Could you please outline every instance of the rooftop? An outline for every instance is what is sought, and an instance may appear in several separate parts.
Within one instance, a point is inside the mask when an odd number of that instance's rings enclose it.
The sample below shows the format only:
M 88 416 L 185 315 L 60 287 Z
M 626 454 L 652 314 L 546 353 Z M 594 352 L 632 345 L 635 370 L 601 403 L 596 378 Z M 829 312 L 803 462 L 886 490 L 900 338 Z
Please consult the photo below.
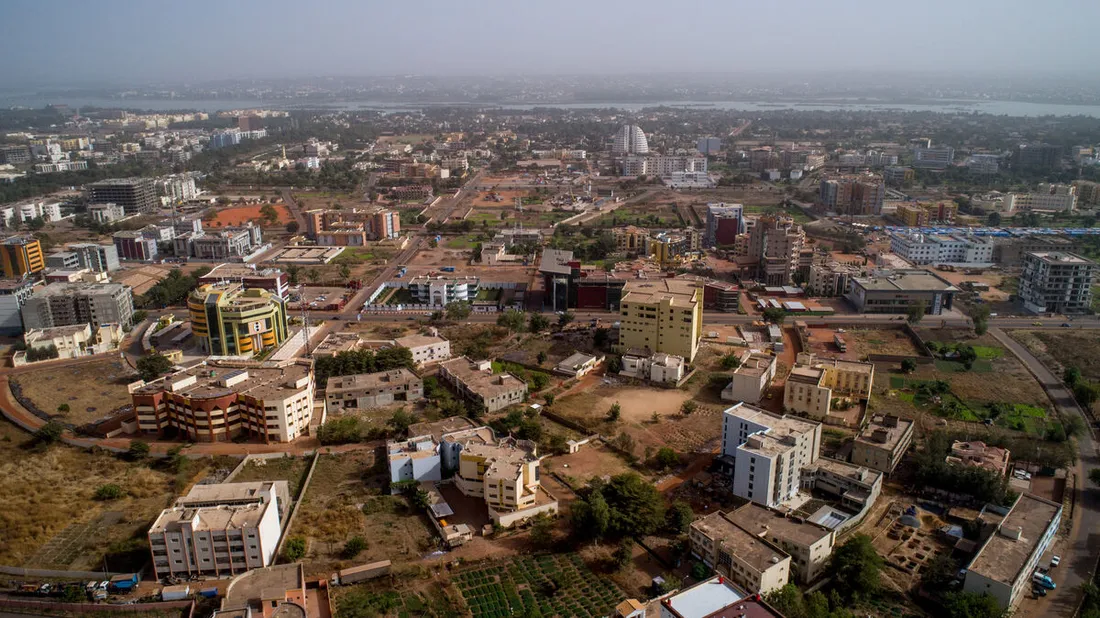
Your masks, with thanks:
M 557 364 L 556 368 L 560 370 L 575 371 L 587 363 L 595 360 L 596 356 L 579 352 L 574 353 Z
M 258 525 L 270 503 L 251 503 L 235 505 L 222 505 L 203 507 L 174 507 L 163 510 L 150 529 L 150 533 L 179 531 L 189 522 L 193 530 L 207 530 L 212 531 L 259 526 Z
M 282 364 L 249 362 L 226 364 L 207 362 L 170 375 L 145 385 L 134 391 L 134 394 L 152 394 L 167 391 L 193 399 L 217 398 L 233 394 L 243 394 L 260 400 L 286 398 L 298 392 L 312 382 L 312 361 L 298 359 Z
M 1061 505 L 1030 494 L 1022 494 L 1002 522 L 997 533 L 991 535 L 970 564 L 969 570 L 990 579 L 1012 585 L 1028 558 L 1049 526 L 1060 513 Z
M 669 610 L 679 618 L 707 618 L 737 603 L 746 597 L 747 593 L 735 587 L 733 583 L 719 575 L 670 596 L 664 602 L 665 608 Z
M 778 511 L 774 511 L 755 503 L 750 502 L 738 509 L 725 513 L 724 517 L 748 532 L 760 536 L 771 535 L 785 541 L 802 546 L 809 546 L 832 534 L 832 530 L 808 521 L 788 517 Z
M 723 411 L 727 414 L 735 415 L 747 421 L 768 427 L 768 434 L 773 436 L 800 435 L 815 429 L 821 424 L 788 415 L 779 415 L 742 402 Z
M 177 499 L 175 506 L 193 506 L 200 503 L 221 502 L 260 502 L 271 492 L 277 492 L 277 484 L 287 485 L 287 481 L 256 481 L 250 482 L 199 484 L 194 485 L 186 495 Z
M 883 474 L 879 471 L 834 459 L 824 457 L 820 457 L 807 467 L 827 471 L 837 476 L 842 477 L 868 485 L 874 485 Z
M 459 416 L 454 416 L 436 421 L 416 423 L 409 426 L 408 435 L 413 436 L 431 435 L 436 442 L 442 441 L 445 434 L 476 428 L 476 424 L 467 418 Z
M 408 384 L 422 379 L 406 367 L 392 370 L 367 374 L 358 374 L 346 376 L 333 377 L 328 380 L 326 394 L 330 397 L 336 394 L 352 391 L 381 388 L 386 386 Z
M 428 335 L 414 334 L 398 338 L 394 340 L 396 345 L 403 348 L 414 348 L 438 344 L 448 341 L 441 337 Z
M 1097 263 L 1073 253 L 1053 251 L 1055 252 L 1033 252 L 1028 255 L 1048 264 L 1073 265 L 1093 265 Z
M 499 444 L 486 444 L 478 442 L 468 442 L 462 452 L 463 456 L 469 456 L 483 458 L 488 465 L 485 470 L 485 478 L 517 479 L 520 475 L 522 466 L 536 458 L 532 452 L 518 446 L 512 441 L 506 439 Z
M 758 572 L 763 572 L 789 556 L 779 548 L 755 534 L 750 533 L 729 519 L 722 513 L 716 511 L 696 521 L 692 526 L 704 532 L 708 537 L 716 539 L 732 554 Z
M 572 251 L 546 248 L 542 252 L 539 269 L 542 272 L 566 275 L 570 275 L 572 270 L 568 263 L 574 261 L 574 259 Z
M 56 283 L 52 283 L 34 292 L 36 297 L 51 296 L 70 296 L 102 293 L 111 294 L 116 294 L 128 289 L 128 286 L 118 283 L 94 283 L 72 282 L 60 282 Z
M 340 352 L 349 351 L 357 348 L 361 342 L 361 338 L 357 333 L 351 332 L 334 332 L 328 334 L 325 338 L 313 351 L 314 355 L 334 355 Z
M 760 377 L 769 371 L 772 364 L 776 362 L 776 357 L 762 352 L 748 352 L 742 356 L 741 363 L 734 372 L 736 375 L 744 375 L 752 377 Z
M 913 421 L 889 415 L 884 416 L 874 416 L 857 436 L 854 441 L 876 445 L 892 450 L 896 448 L 906 434 L 912 431 Z
M 631 281 L 626 283 L 622 300 L 623 304 L 630 302 L 647 304 L 656 303 L 666 299 L 670 300 L 673 305 L 684 306 L 690 306 L 702 301 L 702 289 L 694 282 L 671 278 L 666 279 Z
M 865 289 L 871 291 L 900 292 L 908 292 L 959 291 L 957 287 L 948 281 L 929 271 L 923 270 L 896 270 L 888 271 L 884 276 L 856 277 L 852 280 Z
M 229 278 L 231 279 L 253 277 L 276 277 L 283 274 L 281 270 L 277 268 L 255 268 L 251 265 L 231 263 L 224 263 L 215 266 L 205 275 L 199 280 L 215 280 L 221 278 Z
M 487 400 L 520 389 L 526 389 L 526 382 L 509 373 L 494 374 L 489 371 L 480 370 L 475 362 L 464 356 L 444 362 L 439 365 L 462 383 L 472 392 Z
M 234 578 L 228 586 L 222 604 L 223 608 L 245 607 L 263 600 L 284 599 L 287 591 L 294 590 L 301 590 L 305 588 L 305 577 L 302 563 L 292 563 L 272 566 L 251 570 Z

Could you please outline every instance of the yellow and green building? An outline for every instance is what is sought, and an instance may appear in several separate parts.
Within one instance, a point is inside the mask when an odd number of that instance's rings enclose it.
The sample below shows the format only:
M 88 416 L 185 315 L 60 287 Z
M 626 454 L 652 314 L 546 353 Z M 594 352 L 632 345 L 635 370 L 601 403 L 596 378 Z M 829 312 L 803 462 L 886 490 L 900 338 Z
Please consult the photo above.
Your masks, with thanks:
M 188 300 L 188 307 L 193 334 L 200 342 L 204 351 L 212 355 L 223 356 L 251 356 L 284 343 L 288 336 L 288 321 L 285 300 L 264 289 L 247 289 L 239 284 L 209 284 L 201 286 L 192 292 Z

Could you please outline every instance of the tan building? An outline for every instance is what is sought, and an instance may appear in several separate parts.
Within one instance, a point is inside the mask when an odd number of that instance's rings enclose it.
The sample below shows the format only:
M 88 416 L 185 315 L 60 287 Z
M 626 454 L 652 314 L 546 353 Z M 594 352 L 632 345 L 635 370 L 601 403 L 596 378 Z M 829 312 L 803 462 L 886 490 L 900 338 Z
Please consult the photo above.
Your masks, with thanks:
M 721 398 L 725 401 L 742 401 L 754 404 L 759 402 L 763 397 L 768 386 L 775 375 L 777 367 L 777 357 L 760 351 L 751 350 L 743 353 L 740 359 L 740 364 L 733 372 L 730 383 L 721 391 Z
M 625 285 L 620 307 L 621 324 L 619 346 L 623 349 L 642 349 L 681 356 L 689 362 L 695 358 L 702 335 L 703 289 L 692 282 L 678 279 L 660 279 L 629 282 Z
M 346 352 L 358 349 L 362 341 L 358 333 L 350 332 L 334 332 L 328 334 L 313 350 L 313 357 L 332 356 L 342 352 Z
M 414 363 L 419 367 L 429 363 L 443 361 L 449 359 L 451 354 L 449 341 L 439 336 L 413 334 L 393 340 L 398 347 L 409 349 L 412 355 Z
M 393 370 L 373 373 L 334 377 L 328 379 L 325 395 L 329 410 L 356 409 L 365 409 L 384 406 L 399 402 L 414 402 L 423 399 L 423 380 L 405 367 Z
M 800 269 L 800 258 L 805 245 L 805 234 L 802 228 L 789 217 L 779 217 L 767 215 L 745 221 L 749 226 L 744 247 L 746 262 L 755 264 L 755 277 L 768 286 L 782 286 L 791 284 L 794 276 Z
M 800 353 L 785 385 L 784 406 L 787 410 L 808 415 L 815 419 L 842 425 L 850 424 L 841 414 L 834 414 L 833 405 L 834 399 L 848 400 L 851 405 L 859 406 L 870 398 L 874 374 L 874 364 L 837 359 L 816 359 L 813 354 Z
M 965 442 L 956 440 L 952 445 L 950 455 L 945 459 L 950 463 L 979 467 L 1004 475 L 1008 468 L 1011 452 L 1007 449 L 987 445 L 980 441 Z
M 483 498 L 490 509 L 497 511 L 518 511 L 536 506 L 539 492 L 539 462 L 534 445 L 525 441 L 505 440 L 498 444 L 467 443 L 458 455 L 459 464 L 454 483 L 464 495 Z
M 881 492 L 883 473 L 863 467 L 832 459 L 820 457 L 810 465 L 802 468 L 800 481 L 803 489 L 824 491 L 837 497 L 843 506 L 859 511 L 873 504 Z
M 803 585 L 817 581 L 827 567 L 835 542 L 836 531 L 801 518 L 789 517 L 783 513 L 750 502 L 734 511 L 725 513 L 724 517 L 749 533 L 764 539 L 781 548 L 791 557 L 791 571 Z
M 507 372 L 497 374 L 493 373 L 491 362 L 487 360 L 475 361 L 464 356 L 440 363 L 439 377 L 453 386 L 461 396 L 483 406 L 486 412 L 493 412 L 524 401 L 528 392 L 528 386 L 525 381 Z
M 791 566 L 791 558 L 787 553 L 766 539 L 748 532 L 737 525 L 720 512 L 715 512 L 692 523 L 689 537 L 693 553 L 720 575 L 730 578 L 735 584 L 751 594 L 765 594 L 788 584 Z
M 617 252 L 630 253 L 639 253 L 644 252 L 650 232 L 646 229 L 628 225 L 629 226 L 617 227 L 612 230 L 612 234 L 616 244 L 616 248 Z
M 874 416 L 854 440 L 851 456 L 852 464 L 864 466 L 889 474 L 893 471 L 911 444 L 915 424 L 910 420 L 891 415 Z

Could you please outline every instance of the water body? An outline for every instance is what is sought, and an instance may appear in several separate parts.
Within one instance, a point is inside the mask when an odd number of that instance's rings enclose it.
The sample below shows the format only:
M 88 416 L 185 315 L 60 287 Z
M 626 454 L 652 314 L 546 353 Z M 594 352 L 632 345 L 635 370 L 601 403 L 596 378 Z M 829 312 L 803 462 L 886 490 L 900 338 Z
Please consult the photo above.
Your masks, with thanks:
M 75 108 L 89 106 L 109 108 L 145 109 L 158 111 L 175 110 L 197 110 L 211 113 L 224 110 L 254 108 L 285 109 L 322 109 L 351 111 L 373 109 L 392 112 L 416 110 L 431 107 L 452 106 L 528 110 L 536 108 L 580 109 L 603 109 L 610 108 L 633 111 L 660 106 L 733 111 L 773 111 L 785 109 L 800 111 L 906 111 L 957 114 L 982 113 L 1022 117 L 1053 116 L 1086 116 L 1100 118 L 1100 105 L 1082 105 L 1004 101 L 939 101 L 923 103 L 858 102 L 809 100 L 770 102 L 732 101 L 715 102 L 699 101 L 675 101 L 633 102 L 501 104 L 461 102 L 299 101 L 282 99 L 265 101 L 257 99 L 163 99 L 88 97 L 44 97 L 35 95 L 24 97 L 0 97 L 0 108 L 16 106 L 39 108 L 49 104 L 65 104 Z

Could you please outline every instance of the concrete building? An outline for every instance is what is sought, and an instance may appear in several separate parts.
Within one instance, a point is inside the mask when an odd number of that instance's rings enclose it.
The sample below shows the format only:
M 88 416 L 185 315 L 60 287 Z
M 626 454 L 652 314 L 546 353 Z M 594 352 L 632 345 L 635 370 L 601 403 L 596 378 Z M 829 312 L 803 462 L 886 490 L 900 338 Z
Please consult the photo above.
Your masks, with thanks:
M 992 265 L 994 243 L 987 238 L 974 236 L 925 234 L 917 233 L 895 233 L 890 235 L 891 241 L 891 251 L 914 265 L 942 264 L 961 265 Z
M 117 323 L 125 327 L 132 325 L 133 299 L 131 287 L 116 283 L 52 283 L 35 292 L 25 303 L 21 310 L 24 329 L 38 329 L 85 324 L 96 326 L 108 323 Z
M 704 239 L 705 246 L 710 247 L 733 245 L 736 241 L 737 236 L 745 232 L 744 209 L 743 204 L 715 203 L 707 204 L 706 227 Z
M 662 384 L 678 384 L 684 375 L 684 361 L 683 357 L 663 353 L 647 354 L 643 351 L 637 353 L 628 350 L 622 357 L 622 367 L 620 375 Z
M 780 416 L 744 403 L 739 403 L 723 412 L 722 456 L 733 463 L 733 494 L 768 507 L 775 507 L 795 497 L 800 489 L 799 471 L 817 461 L 821 439 L 821 424 L 786 415 Z
M 479 282 L 479 277 L 466 277 L 421 275 L 413 278 L 408 281 L 407 287 L 413 300 L 413 304 L 421 304 L 436 307 L 443 307 L 449 303 L 457 301 L 473 301 L 477 294 Z
M 39 239 L 27 236 L 13 236 L 0 241 L 0 269 L 4 278 L 20 278 L 26 275 L 32 275 L 45 269 L 45 262 Z
M 994 247 L 993 258 L 995 263 L 1008 267 L 1021 266 L 1028 253 L 1056 252 L 1065 253 L 1079 253 L 1083 248 L 1082 242 L 1074 237 L 1055 235 L 1033 235 L 1018 237 L 997 237 L 993 239 Z
M 828 423 L 845 425 L 849 424 L 841 418 L 834 418 L 833 404 L 845 400 L 858 407 L 866 403 L 870 397 L 874 374 L 874 364 L 837 359 L 816 359 L 813 354 L 799 353 L 785 385 L 784 394 L 784 409 Z
M 524 401 L 527 395 L 528 387 L 525 381 L 507 372 L 498 374 L 493 373 L 490 361 L 475 361 L 463 356 L 439 364 L 439 378 L 453 386 L 462 397 L 481 406 L 490 413 Z
M 1083 205 L 1093 206 L 1100 205 L 1100 183 L 1083 180 L 1075 180 L 1072 184 L 1078 197 L 1078 202 Z
M 807 293 L 812 296 L 830 297 L 841 296 L 847 292 L 851 279 L 862 275 L 864 271 L 862 266 L 831 261 L 826 257 L 819 260 L 816 256 L 810 268 L 810 274 L 807 284 Z
M 898 205 L 894 216 L 901 221 L 904 225 L 912 227 L 921 227 L 935 224 L 946 225 L 954 225 L 958 217 L 958 205 L 952 202 L 931 202 L 927 203 L 914 203 Z
M 766 594 L 782 587 L 788 583 L 792 568 L 791 558 L 786 552 L 763 537 L 749 533 L 731 521 L 722 512 L 714 512 L 692 523 L 689 536 L 692 553 L 720 575 L 730 578 L 736 586 L 752 594 Z
M 539 272 L 543 278 L 545 306 L 558 312 L 568 309 L 592 309 L 618 311 L 626 282 L 601 268 L 583 267 L 580 260 L 576 259 L 571 251 L 543 248 L 539 265 Z
M 887 186 L 901 186 L 908 182 L 912 182 L 915 177 L 915 173 L 912 168 L 897 166 L 888 166 L 884 168 L 882 173 L 884 182 Z
M 1011 163 L 1014 169 L 1023 169 L 1037 171 L 1047 171 L 1054 170 L 1060 167 L 1063 154 L 1062 148 L 1056 145 L 1037 143 L 1030 144 L 1020 144 L 1014 151 Z
M 670 176 L 677 173 L 707 173 L 707 157 L 696 155 L 633 155 L 622 158 L 619 162 L 621 170 L 620 175 L 625 177 L 648 176 Z
M 261 227 L 250 222 L 244 226 L 225 228 L 212 232 L 194 232 L 177 235 L 172 240 L 175 255 L 182 257 L 191 257 L 204 260 L 219 260 L 242 259 L 259 249 L 263 243 Z
M 555 373 L 576 379 L 585 376 L 597 367 L 604 359 L 604 357 L 580 352 L 575 353 L 564 359 L 555 366 L 554 371 Z
M 80 268 L 79 257 L 75 252 L 57 252 L 47 255 L 45 259 L 46 267 L 52 270 L 75 270 Z
M 692 282 L 675 279 L 657 279 L 659 280 L 630 282 L 625 286 L 620 308 L 620 318 L 619 345 L 624 349 L 646 349 L 652 352 L 662 352 L 680 356 L 689 362 L 694 359 L 702 336 L 702 322 L 703 296 L 702 289 Z
M 289 504 L 289 493 L 286 480 L 248 483 L 226 483 L 211 485 L 196 485 L 171 508 L 163 510 L 147 532 L 155 578 L 201 576 L 224 577 L 267 566 L 274 562 L 276 549 L 285 521 L 285 512 Z
M 145 261 L 154 260 L 159 253 L 158 239 L 151 237 L 140 231 L 127 231 L 119 231 L 112 235 L 112 238 L 118 257 L 124 260 Z
M 286 443 L 308 433 L 314 406 L 314 377 L 312 361 L 299 359 L 270 365 L 243 362 L 231 363 L 204 363 L 159 379 L 134 390 L 131 395 L 140 431 L 147 435 L 161 437 L 170 431 L 198 442 L 228 442 L 239 436 L 258 438 L 267 443 Z
M 16 337 L 24 333 L 22 313 L 22 308 L 33 294 L 33 281 L 25 278 L 13 279 L 0 279 L 0 336 Z
M 94 326 L 83 324 L 42 329 L 28 329 L 23 336 L 27 351 L 51 349 L 56 350 L 60 359 L 71 359 L 89 355 L 105 353 L 117 349 L 123 337 L 123 331 L 120 325 L 108 323 Z
M 872 174 L 858 175 L 824 179 L 819 183 L 819 205 L 826 211 L 849 215 L 876 215 L 881 214 L 885 196 L 885 184 L 881 178 Z
M 971 174 L 993 175 L 998 173 L 1000 168 L 1000 156 L 992 154 L 973 154 L 966 160 L 966 165 Z
M 705 155 L 717 154 L 721 151 L 722 147 L 721 139 L 717 137 L 704 137 L 698 139 L 696 149 L 701 153 Z
M 278 268 L 258 268 L 254 265 L 246 264 L 227 263 L 214 266 L 209 272 L 198 279 L 198 284 L 220 284 L 237 283 L 248 289 L 260 289 L 268 291 L 282 299 L 286 299 L 289 293 L 289 276 Z
M 66 251 L 75 254 L 78 259 L 78 267 L 88 269 L 94 272 L 103 273 L 112 272 L 120 268 L 117 249 L 114 245 L 102 245 L 94 243 L 74 243 L 66 246 Z
M 387 442 L 387 457 L 390 473 L 391 491 L 400 491 L 398 484 L 406 482 L 427 483 L 442 481 L 444 473 L 458 472 L 460 452 L 470 444 L 495 445 L 499 442 L 491 428 L 475 425 L 467 419 L 460 417 L 452 417 L 432 423 L 421 423 L 410 426 L 409 438 L 402 440 L 391 440 Z
M 769 286 L 777 286 L 790 285 L 800 269 L 800 262 L 805 243 L 805 233 L 801 226 L 795 224 L 792 218 L 767 215 L 752 220 L 747 235 L 745 254 L 745 262 L 758 280 Z
M 735 510 L 723 514 L 724 518 L 745 531 L 770 542 L 788 554 L 791 559 L 791 574 L 800 584 L 810 584 L 816 581 L 827 569 L 836 539 L 836 534 L 833 530 L 801 518 L 791 516 L 751 502 Z
M 620 127 L 618 131 L 613 138 L 611 149 L 613 154 L 620 155 L 644 155 L 649 153 L 649 148 L 646 136 L 640 126 L 627 124 Z
M 150 178 L 125 178 L 107 179 L 96 182 L 88 186 L 88 203 L 92 204 L 113 203 L 123 207 L 126 214 L 141 214 L 155 211 L 158 205 L 154 180 Z
M 171 175 L 161 178 L 156 181 L 156 186 L 164 196 L 174 201 L 187 201 L 196 198 L 200 193 L 196 185 L 194 176 L 188 173 Z
M 769 605 L 758 595 L 751 595 L 737 587 L 730 578 L 721 575 L 717 575 L 712 578 L 685 589 L 666 596 L 659 600 L 660 606 L 659 618 L 782 618 L 781 614 Z M 658 618 L 658 614 L 654 611 L 644 614 L 644 605 L 642 614 L 627 614 L 622 618 Z M 624 609 L 631 603 L 625 602 L 619 606 Z
M 1060 211 L 1071 212 L 1076 209 L 1078 198 L 1075 186 L 1071 185 L 1050 184 L 1042 183 L 1035 192 L 1023 193 L 1010 193 L 1004 196 L 1004 202 L 1003 209 L 1007 212 L 1036 210 L 1041 211 Z
M 967 567 L 962 591 L 979 595 L 988 594 L 995 599 L 1000 607 L 1007 609 L 1015 606 L 1024 592 L 1030 588 L 1033 575 L 1043 556 L 1051 545 L 1061 522 L 1062 505 L 1025 493 L 1020 496 L 999 525 L 996 532 L 989 536 Z
M 61 218 L 60 202 L 49 202 L 41 200 L 35 200 L 14 206 L 14 216 L 18 218 L 19 222 L 26 224 L 36 219 L 41 219 L 46 222 L 58 222 Z
M 954 441 L 951 447 L 951 454 L 946 457 L 946 461 L 953 464 L 977 467 L 991 471 L 1003 476 L 1006 472 L 1010 461 L 1011 453 L 1008 449 L 991 446 L 979 441 Z
M 349 409 L 366 409 L 385 406 L 398 402 L 415 402 L 423 399 L 423 382 L 421 378 L 408 369 L 401 368 L 393 370 L 372 373 L 333 377 L 329 377 L 325 391 L 327 410 L 334 411 Z
M 448 360 L 451 356 L 449 341 L 439 336 L 414 334 L 398 338 L 393 342 L 399 347 L 408 349 L 412 355 L 414 363 L 419 367 L 431 363 Z
M 926 315 L 939 315 L 945 310 L 952 309 L 954 294 L 960 290 L 948 281 L 929 271 L 921 270 L 896 270 L 879 272 L 869 277 L 853 277 L 846 297 L 860 313 L 905 314 L 910 306 L 920 303 L 924 303 Z
M 1030 253 L 1025 256 L 1019 281 L 1018 296 L 1027 310 L 1034 313 L 1058 313 L 1073 314 L 1090 312 L 1092 302 L 1092 288 L 1096 277 L 1097 263 L 1072 253 L 1044 252 L 1040 253 Z
M 873 417 L 854 439 L 850 461 L 855 465 L 864 466 L 887 474 L 892 473 L 912 442 L 914 423 L 910 420 L 891 415 L 879 415 Z
M 456 486 L 464 495 L 483 498 L 491 511 L 515 511 L 529 509 L 536 505 L 539 492 L 539 460 L 533 444 L 525 441 L 505 440 L 498 444 L 468 443 L 459 454 L 459 466 L 454 478 Z
M 188 309 L 193 334 L 205 352 L 218 356 L 250 356 L 283 343 L 288 338 L 288 321 L 285 301 L 274 293 L 260 289 L 247 289 L 236 283 L 200 285 L 188 298 Z
M 884 474 L 878 471 L 832 459 L 820 457 L 801 469 L 800 482 L 803 489 L 823 491 L 830 494 L 839 500 L 843 506 L 858 512 L 872 505 L 880 494 Z
M 918 148 L 913 151 L 913 167 L 926 169 L 943 170 L 951 166 L 954 158 L 954 149 L 950 147 L 939 147 L 935 148 Z
M 762 400 L 767 389 L 775 375 L 777 367 L 777 356 L 757 351 L 744 351 L 740 359 L 740 365 L 733 371 L 730 383 L 721 391 L 721 399 L 725 401 L 744 402 L 755 404 Z
M 641 253 L 645 251 L 649 237 L 649 230 L 631 225 L 616 227 L 611 230 L 612 236 L 616 244 L 616 251 L 632 255 Z
M 126 216 L 124 209 L 121 205 L 110 203 L 104 204 L 91 204 L 87 206 L 87 211 L 92 220 L 98 223 L 109 223 L 120 220 Z

